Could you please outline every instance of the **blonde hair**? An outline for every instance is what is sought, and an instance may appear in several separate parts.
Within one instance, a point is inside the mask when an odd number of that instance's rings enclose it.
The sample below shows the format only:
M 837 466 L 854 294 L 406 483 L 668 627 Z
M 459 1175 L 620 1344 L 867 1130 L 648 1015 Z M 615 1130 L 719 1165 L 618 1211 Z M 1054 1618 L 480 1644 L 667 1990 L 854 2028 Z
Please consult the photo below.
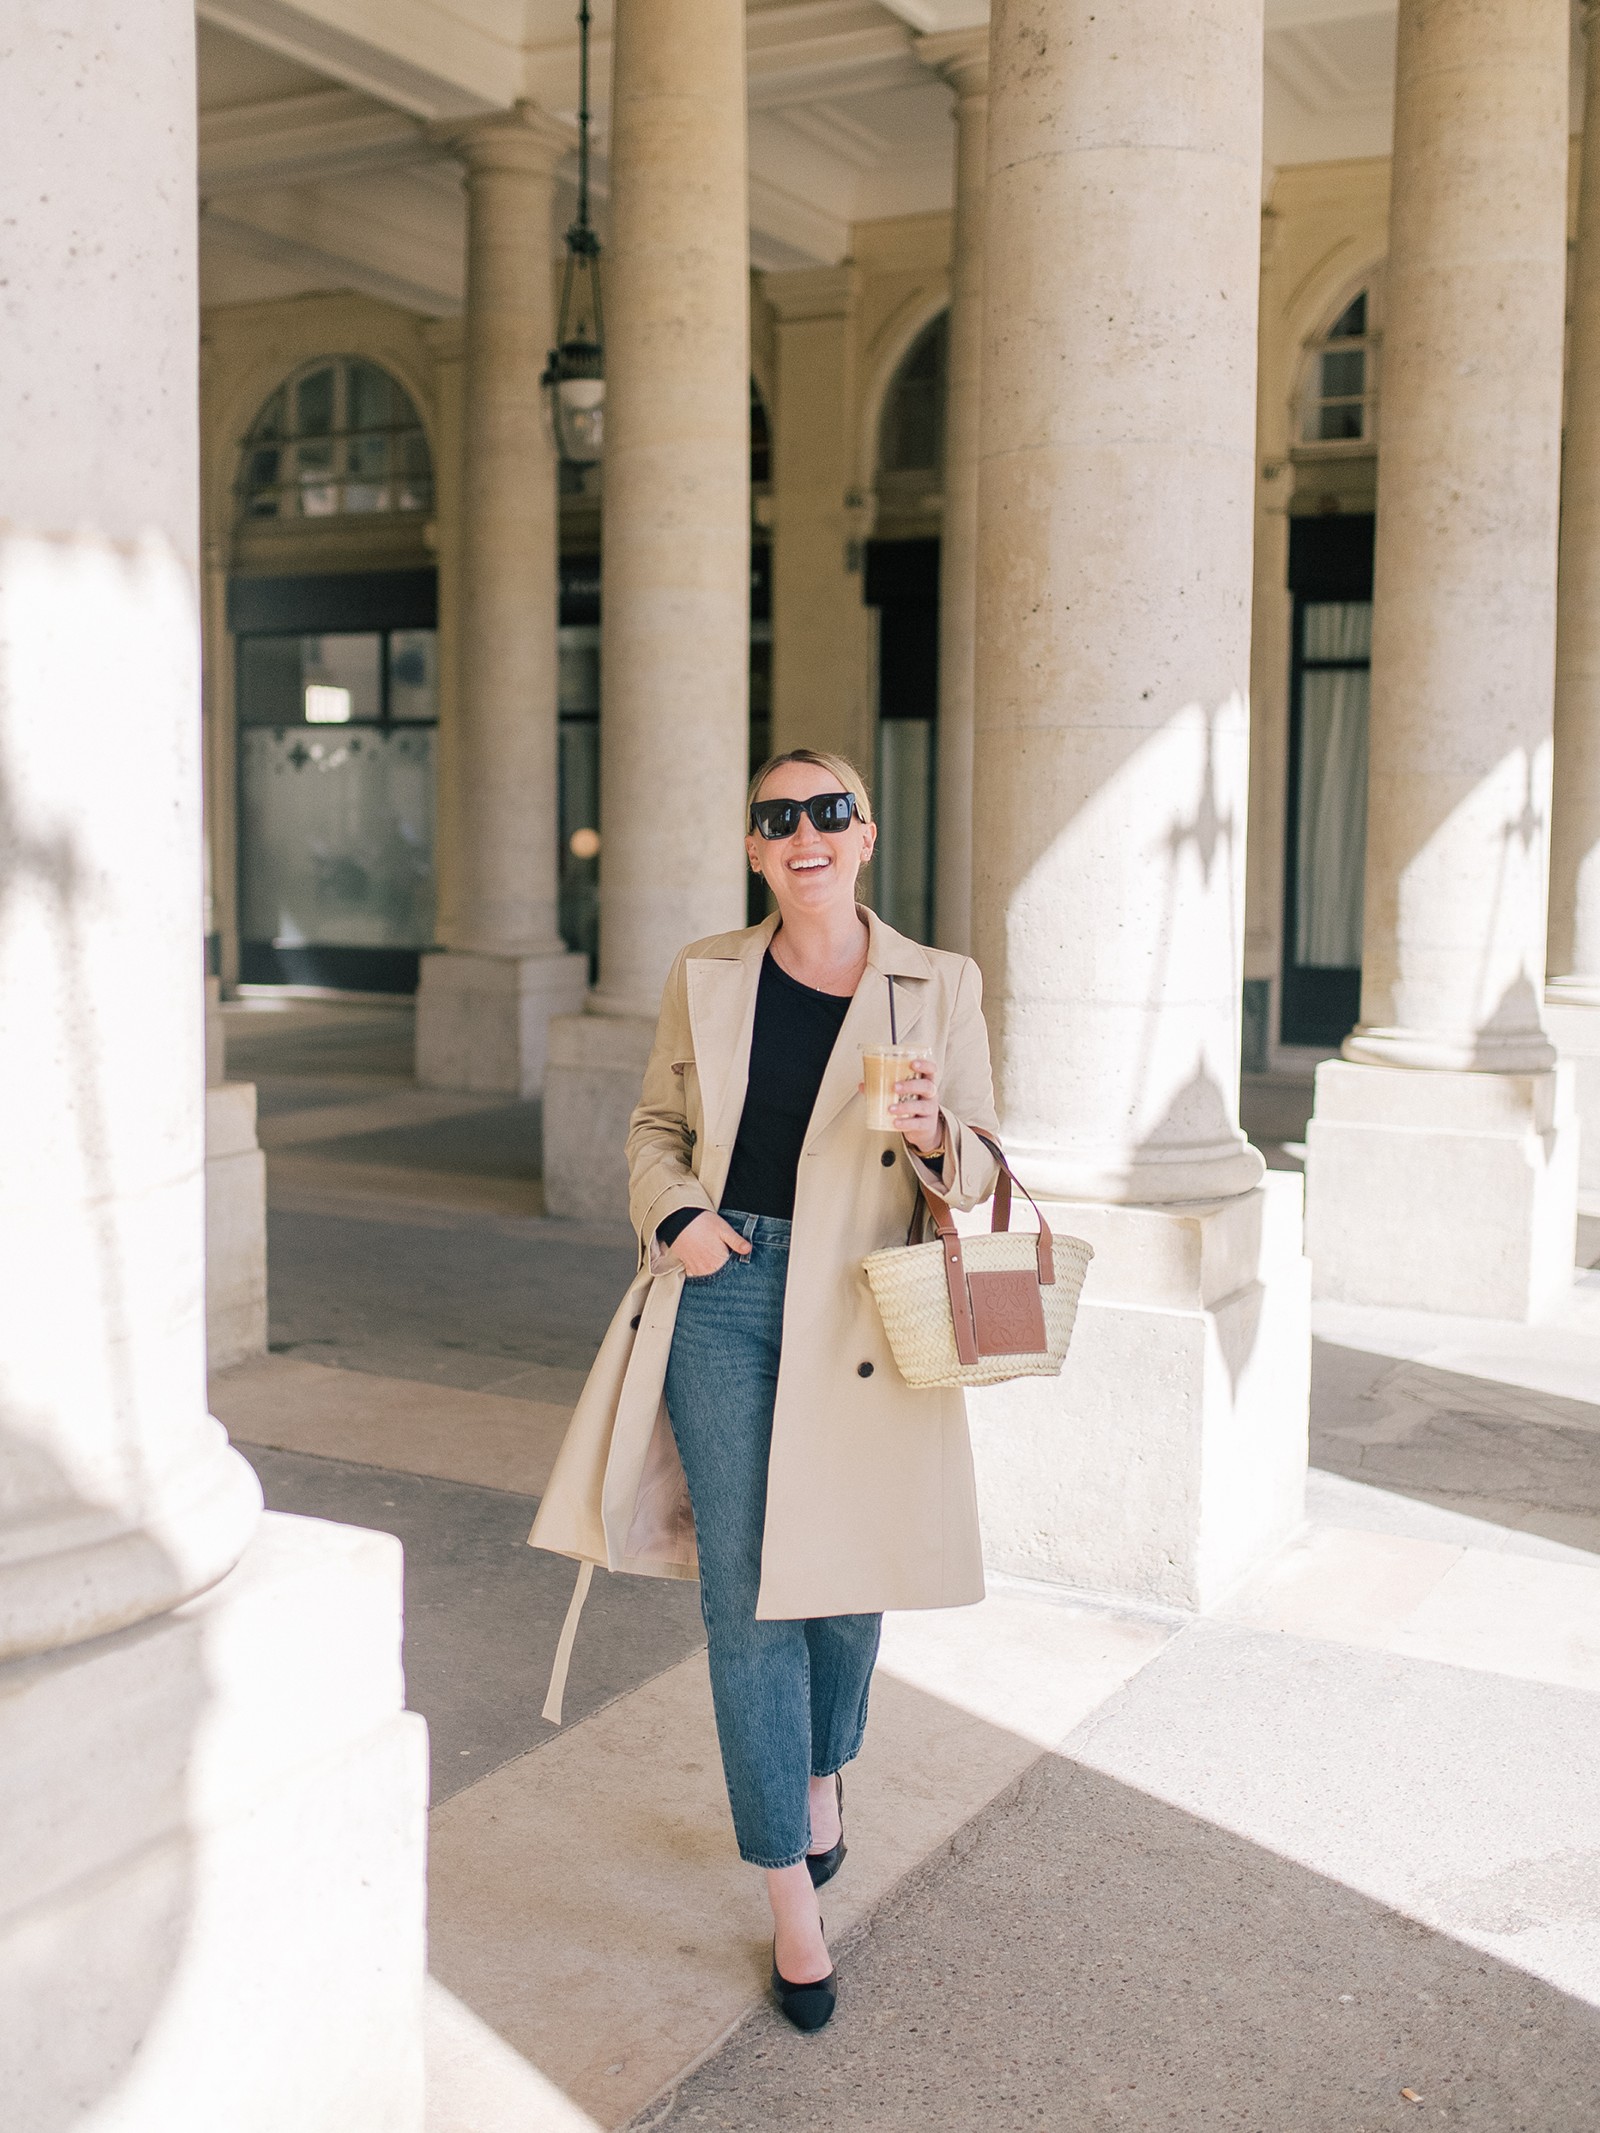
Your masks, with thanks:
M 853 795 L 859 817 L 865 824 L 873 821 L 872 807 L 865 779 L 845 756 L 831 751 L 797 748 L 775 755 L 762 764 L 751 780 L 747 796 L 746 820 L 764 782 L 774 772 L 790 763 L 807 764 L 825 769 L 839 780 L 840 787 Z

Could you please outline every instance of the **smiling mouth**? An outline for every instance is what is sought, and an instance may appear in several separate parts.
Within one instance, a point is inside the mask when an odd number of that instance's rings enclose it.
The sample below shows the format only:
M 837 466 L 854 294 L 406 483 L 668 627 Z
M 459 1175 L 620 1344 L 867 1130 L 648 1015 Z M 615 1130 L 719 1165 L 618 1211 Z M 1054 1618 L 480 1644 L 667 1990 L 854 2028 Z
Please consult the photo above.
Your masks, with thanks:
M 787 863 L 788 871 L 811 871 L 820 870 L 831 865 L 831 858 L 826 854 L 813 857 L 792 859 Z

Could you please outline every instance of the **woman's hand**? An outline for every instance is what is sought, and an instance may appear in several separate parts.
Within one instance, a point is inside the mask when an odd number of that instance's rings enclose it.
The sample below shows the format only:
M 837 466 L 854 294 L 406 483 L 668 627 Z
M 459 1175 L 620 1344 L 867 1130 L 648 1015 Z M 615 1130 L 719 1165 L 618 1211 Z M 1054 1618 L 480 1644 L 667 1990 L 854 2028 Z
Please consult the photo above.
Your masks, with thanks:
M 890 1105 L 890 1115 L 908 1146 L 925 1159 L 936 1157 L 943 1153 L 944 1133 L 937 1092 L 934 1063 L 931 1058 L 918 1058 L 908 1063 L 905 1077 L 897 1080 L 895 1101 Z
M 670 1249 L 691 1278 L 701 1278 L 719 1271 L 732 1253 L 747 1258 L 753 1250 L 750 1242 L 716 1213 L 708 1210 L 700 1213 L 678 1233 Z

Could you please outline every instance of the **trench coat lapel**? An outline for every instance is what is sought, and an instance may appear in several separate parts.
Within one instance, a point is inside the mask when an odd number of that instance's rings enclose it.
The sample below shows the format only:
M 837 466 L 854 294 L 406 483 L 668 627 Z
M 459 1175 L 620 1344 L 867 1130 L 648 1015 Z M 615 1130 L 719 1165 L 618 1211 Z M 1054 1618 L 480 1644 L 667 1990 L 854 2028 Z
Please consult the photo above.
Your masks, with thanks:
M 895 981 L 895 1029 L 899 1042 L 915 1042 L 923 1019 L 932 964 L 921 947 L 883 922 L 874 911 L 866 910 L 870 937 L 867 965 L 833 1048 L 808 1125 L 804 1146 L 807 1150 L 857 1095 L 862 1073 L 860 1053 L 866 1045 L 890 1042 L 889 978 Z M 748 1071 L 748 1046 L 744 1066 Z
M 763 958 L 778 922 L 775 914 L 750 932 L 736 956 L 688 958 L 685 968 L 693 1052 L 700 1083 L 707 1146 L 730 1150 L 744 1106 L 757 991 Z

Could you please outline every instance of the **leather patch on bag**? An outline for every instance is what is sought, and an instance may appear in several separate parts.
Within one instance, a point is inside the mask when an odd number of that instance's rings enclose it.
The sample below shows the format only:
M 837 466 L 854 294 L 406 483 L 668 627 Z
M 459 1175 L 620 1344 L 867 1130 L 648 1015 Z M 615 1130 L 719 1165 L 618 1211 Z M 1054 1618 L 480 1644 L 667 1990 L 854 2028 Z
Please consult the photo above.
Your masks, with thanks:
M 1036 1274 L 1029 1269 L 1010 1271 L 970 1272 L 967 1277 L 977 1350 L 980 1357 L 1045 1353 L 1047 1342 L 1041 1295 Z

